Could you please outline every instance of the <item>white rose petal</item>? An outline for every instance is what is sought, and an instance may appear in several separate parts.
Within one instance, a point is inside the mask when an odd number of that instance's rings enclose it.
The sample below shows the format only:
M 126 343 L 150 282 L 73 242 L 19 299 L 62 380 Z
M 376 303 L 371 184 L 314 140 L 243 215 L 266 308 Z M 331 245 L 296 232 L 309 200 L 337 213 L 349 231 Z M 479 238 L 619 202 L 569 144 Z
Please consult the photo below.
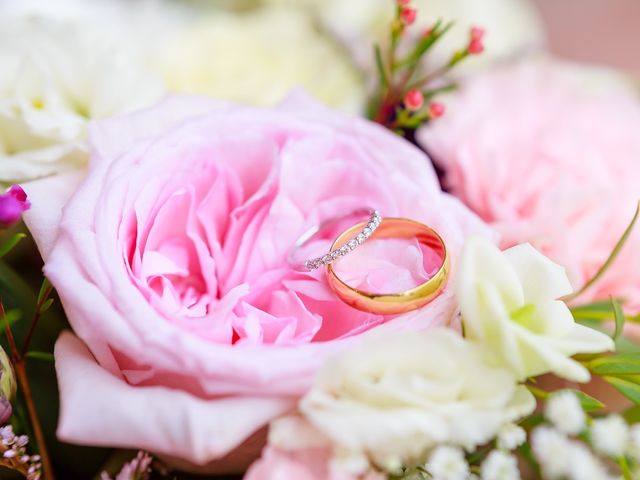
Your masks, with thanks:
M 606 455 L 614 457 L 618 457 L 624 454 L 629 438 L 629 429 L 624 419 L 618 415 L 610 415 L 606 417 L 594 420 L 590 429 L 590 435 L 592 444 L 595 450 Z
M 550 422 L 560 431 L 569 435 L 575 435 L 581 432 L 585 426 L 586 416 L 578 398 L 574 393 L 567 391 L 562 391 L 552 395 L 546 404 L 545 415 Z
M 467 337 L 487 345 L 502 355 L 504 361 L 515 373 L 520 380 L 545 373 L 552 372 L 564 378 L 584 382 L 589 380 L 590 374 L 582 365 L 571 358 L 575 353 L 593 353 L 614 349 L 614 343 L 609 336 L 575 322 L 569 309 L 559 298 L 570 293 L 572 289 L 564 269 L 540 253 L 528 244 L 519 245 L 502 252 L 487 240 L 476 237 L 467 240 L 462 253 L 455 285 Z
M 516 458 L 512 455 L 498 450 L 493 450 L 487 457 L 482 464 L 481 469 L 481 475 L 483 480 L 518 480 L 521 478 Z
M 103 28 L 89 24 L 70 23 L 42 18 L 17 17 L 12 21 L 5 17 L 0 25 L 0 182 L 8 183 L 22 181 L 52 174 L 82 166 L 87 161 L 86 128 L 90 120 L 127 112 L 149 105 L 161 97 L 163 90 L 161 78 L 145 69 L 142 59 L 135 54 L 125 40 Z
M 438 446 L 431 454 L 425 467 L 434 480 L 467 480 L 469 473 L 469 466 L 465 458 L 463 451 L 459 448 L 447 446 Z
M 535 407 L 535 401 L 526 388 L 519 386 L 510 370 L 488 365 L 486 358 L 487 352 L 480 347 L 465 340 L 451 330 L 436 329 L 423 333 L 397 332 L 383 337 L 373 334 L 365 337 L 359 346 L 328 363 L 320 372 L 316 384 L 300 403 L 300 410 L 315 426 L 342 449 L 367 453 L 380 467 L 386 465 L 390 459 L 397 459 L 404 464 L 423 460 L 428 449 L 444 443 L 471 449 L 494 438 L 501 426 L 530 413 Z

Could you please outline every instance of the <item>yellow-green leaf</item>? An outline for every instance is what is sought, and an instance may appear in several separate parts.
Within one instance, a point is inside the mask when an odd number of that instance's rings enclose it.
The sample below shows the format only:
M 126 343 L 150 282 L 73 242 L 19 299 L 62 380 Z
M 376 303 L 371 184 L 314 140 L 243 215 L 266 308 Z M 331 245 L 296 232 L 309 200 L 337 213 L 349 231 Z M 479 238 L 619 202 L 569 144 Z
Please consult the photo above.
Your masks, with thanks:
M 604 379 L 606 381 L 619 391 L 623 395 L 637 404 L 640 404 L 640 385 L 631 381 L 622 378 L 616 377 L 605 376 Z

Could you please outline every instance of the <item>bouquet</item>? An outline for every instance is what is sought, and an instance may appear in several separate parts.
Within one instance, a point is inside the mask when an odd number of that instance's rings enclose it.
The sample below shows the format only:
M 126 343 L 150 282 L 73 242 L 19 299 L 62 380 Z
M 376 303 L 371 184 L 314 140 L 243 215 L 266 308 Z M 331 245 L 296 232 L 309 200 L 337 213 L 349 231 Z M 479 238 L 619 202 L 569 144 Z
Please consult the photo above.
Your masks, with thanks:
M 195 2 L 66 1 L 53 4 L 0 2 L 0 297 L 0 478 L 117 480 L 223 478 L 254 480 L 395 480 L 640 479 L 640 196 L 640 103 L 634 84 L 619 72 L 563 62 L 544 52 L 544 32 L 533 8 L 527 1 L 451 2 L 407 0 Z

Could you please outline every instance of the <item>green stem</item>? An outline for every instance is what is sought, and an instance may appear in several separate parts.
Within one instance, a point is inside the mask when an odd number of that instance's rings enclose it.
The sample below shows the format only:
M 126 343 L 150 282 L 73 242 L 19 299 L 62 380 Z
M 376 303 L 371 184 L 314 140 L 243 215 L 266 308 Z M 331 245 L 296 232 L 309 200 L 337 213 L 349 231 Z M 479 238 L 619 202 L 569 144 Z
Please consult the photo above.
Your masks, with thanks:
M 632 480 L 632 478 L 631 471 L 625 456 L 622 456 L 618 458 L 618 463 L 620 467 L 621 472 L 623 475 L 624 480 Z
M 22 349 L 20 353 L 20 359 L 24 358 L 27 352 L 37 325 L 38 324 L 42 314 L 42 307 L 44 303 L 48 300 L 48 297 L 51 292 L 53 288 L 51 285 L 49 285 L 37 303 L 35 313 L 28 331 L 23 344 Z

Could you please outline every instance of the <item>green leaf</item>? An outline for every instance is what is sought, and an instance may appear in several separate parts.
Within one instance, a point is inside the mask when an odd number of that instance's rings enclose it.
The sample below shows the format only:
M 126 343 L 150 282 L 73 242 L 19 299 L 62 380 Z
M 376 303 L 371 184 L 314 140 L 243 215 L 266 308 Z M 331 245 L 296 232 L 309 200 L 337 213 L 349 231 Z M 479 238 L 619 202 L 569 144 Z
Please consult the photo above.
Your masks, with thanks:
M 383 60 L 381 50 L 377 43 L 374 47 L 374 51 L 375 61 L 377 69 L 380 85 L 385 88 L 385 89 L 389 87 L 389 83 Z
M 627 422 L 627 423 L 631 424 L 640 423 L 640 405 L 636 405 L 634 406 L 629 408 L 623 412 L 623 416 Z
M 396 68 L 407 67 L 408 70 L 413 70 L 417 65 L 425 53 L 449 31 L 453 26 L 455 22 L 449 22 L 443 26 L 440 18 L 433 26 L 430 34 L 426 36 L 419 42 L 411 53 L 405 58 L 396 64 Z
M 50 362 L 54 362 L 54 356 L 53 354 L 48 352 L 34 351 L 28 351 L 26 355 L 27 358 L 31 358 Z
M 632 401 L 636 404 L 640 404 L 640 385 L 632 381 L 626 379 L 615 377 L 606 376 L 602 378 L 606 381 L 619 391 L 623 395 Z
M 584 286 L 578 291 L 563 298 L 564 301 L 568 301 L 578 297 L 596 283 L 604 274 L 613 263 L 632 231 L 640 214 L 640 201 L 639 201 L 632 219 L 620 238 L 609 256 L 602 266 L 590 280 L 586 282 Z
M 610 300 L 608 300 L 572 307 L 570 310 L 576 321 L 586 320 L 584 321 L 592 320 L 600 321 L 612 319 L 612 304 Z M 622 299 L 615 298 L 613 299 L 623 304 Z
M 4 316 L 0 325 L 0 335 L 5 335 L 5 325 L 8 323 L 10 327 L 19 320 L 22 316 L 22 311 L 15 309 L 11 309 L 13 310 L 6 311 Z
M 615 329 L 614 333 L 612 337 L 615 341 L 622 333 L 624 327 L 625 319 L 620 303 L 612 297 L 610 297 L 611 306 L 614 314 L 615 322 Z
M 52 286 L 48 279 L 45 277 L 41 285 L 37 298 L 37 302 L 38 304 L 42 304 L 46 297 L 50 294 L 53 287 Z
M 605 356 L 599 357 L 591 361 L 587 364 L 587 368 L 594 373 L 598 375 L 620 376 L 621 375 L 640 375 L 640 353 L 636 352 L 609 356 Z
M 566 389 L 564 390 L 569 391 L 577 396 L 580 402 L 582 407 L 585 412 L 591 412 L 603 409 L 605 406 L 605 404 L 593 397 L 579 390 L 573 389 Z
M 54 301 L 54 299 L 53 298 L 49 298 L 43 303 L 40 309 L 40 312 L 43 313 L 47 311 L 52 305 Z
M 6 241 L 0 246 L 0 258 L 7 254 L 10 251 L 23 239 L 26 237 L 26 233 L 15 233 Z

